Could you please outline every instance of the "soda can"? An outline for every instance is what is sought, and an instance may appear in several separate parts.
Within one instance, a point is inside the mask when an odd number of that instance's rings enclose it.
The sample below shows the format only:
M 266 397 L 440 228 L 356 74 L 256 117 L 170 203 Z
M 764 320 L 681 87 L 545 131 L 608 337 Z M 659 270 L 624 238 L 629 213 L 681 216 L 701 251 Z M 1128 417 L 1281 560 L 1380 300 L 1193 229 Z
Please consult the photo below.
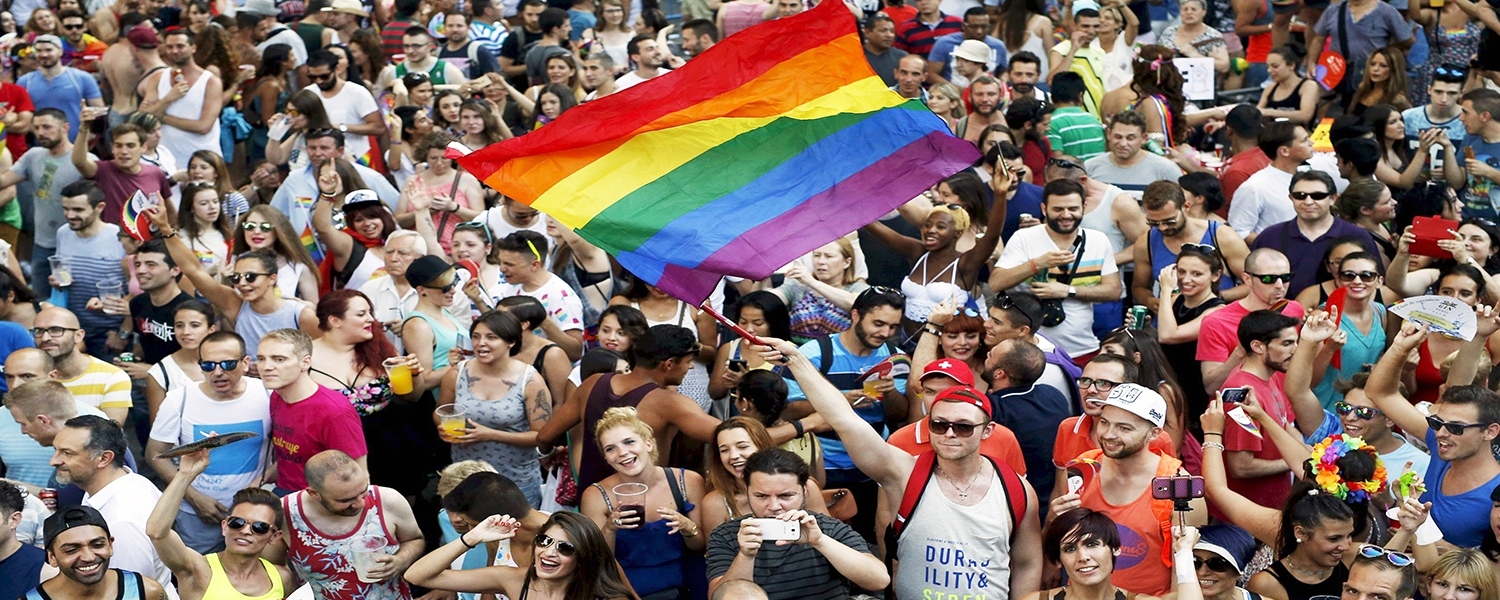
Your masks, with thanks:
M 1044 269 L 1039 271 L 1030 278 L 1030 281 L 1034 283 L 1047 283 L 1050 279 L 1049 271 Z
M 55 489 L 51 488 L 44 488 L 36 495 L 46 506 L 50 510 L 55 511 L 57 507 L 57 493 Z
M 129 363 L 136 362 L 136 356 L 131 352 L 124 352 L 117 356 L 120 362 Z
M 1149 312 L 1146 306 L 1137 305 L 1130 308 L 1130 313 L 1133 318 L 1133 324 L 1131 329 L 1140 330 L 1145 328 Z

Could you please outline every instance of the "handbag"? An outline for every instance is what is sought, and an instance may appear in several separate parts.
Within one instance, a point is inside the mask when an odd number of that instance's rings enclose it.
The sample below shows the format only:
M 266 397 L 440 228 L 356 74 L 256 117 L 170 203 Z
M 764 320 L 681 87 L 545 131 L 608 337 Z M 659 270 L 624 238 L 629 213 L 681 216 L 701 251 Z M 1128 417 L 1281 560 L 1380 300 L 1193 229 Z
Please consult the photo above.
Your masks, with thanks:
M 1323 74 L 1312 73 L 1314 79 L 1326 90 L 1332 91 L 1339 88 L 1345 84 L 1348 78 L 1346 76 L 1348 65 L 1346 57 L 1332 50 L 1333 46 L 1330 42 L 1320 55 L 1317 64 L 1323 68 Z M 1348 42 L 1346 22 L 1348 18 L 1348 0 L 1344 1 L 1340 7 L 1337 20 L 1338 26 L 1339 47 L 1347 51 L 1350 47 Z
M 1066 315 L 1063 304 L 1064 299 L 1041 300 L 1042 313 L 1041 318 L 1043 327 L 1054 327 L 1064 322 Z M 1057 279 L 1060 283 L 1070 284 L 1081 262 L 1085 237 L 1084 229 L 1079 229 L 1078 234 L 1072 246 L 1072 251 L 1075 256 L 1075 263 Z

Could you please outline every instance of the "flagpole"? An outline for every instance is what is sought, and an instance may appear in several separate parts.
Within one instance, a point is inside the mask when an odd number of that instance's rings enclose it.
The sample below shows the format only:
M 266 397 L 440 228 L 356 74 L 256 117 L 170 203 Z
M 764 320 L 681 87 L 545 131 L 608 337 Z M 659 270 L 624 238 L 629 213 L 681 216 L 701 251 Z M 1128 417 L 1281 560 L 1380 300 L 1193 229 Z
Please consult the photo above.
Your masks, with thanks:
M 700 309 L 704 311 L 721 323 L 722 323 L 753 344 L 761 346 L 765 346 L 769 347 L 770 345 L 753 334 L 741 327 L 713 309 L 709 300 L 705 300 L 700 306 Z

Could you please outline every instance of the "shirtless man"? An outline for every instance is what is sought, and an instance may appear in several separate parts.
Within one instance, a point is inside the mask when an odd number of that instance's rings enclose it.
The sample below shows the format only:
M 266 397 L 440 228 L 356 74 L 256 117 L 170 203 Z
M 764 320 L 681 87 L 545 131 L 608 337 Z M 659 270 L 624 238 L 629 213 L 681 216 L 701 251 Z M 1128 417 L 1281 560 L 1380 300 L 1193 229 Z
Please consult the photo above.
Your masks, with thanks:
M 113 95 L 109 119 L 110 126 L 114 127 L 124 122 L 125 116 L 136 111 L 141 98 L 139 84 L 148 70 L 166 67 L 157 52 L 158 37 L 148 20 L 143 23 L 135 23 L 121 42 L 111 44 L 102 57 L 100 69 L 104 75 Z M 125 18 L 126 23 L 145 19 L 138 13 L 132 13 Z

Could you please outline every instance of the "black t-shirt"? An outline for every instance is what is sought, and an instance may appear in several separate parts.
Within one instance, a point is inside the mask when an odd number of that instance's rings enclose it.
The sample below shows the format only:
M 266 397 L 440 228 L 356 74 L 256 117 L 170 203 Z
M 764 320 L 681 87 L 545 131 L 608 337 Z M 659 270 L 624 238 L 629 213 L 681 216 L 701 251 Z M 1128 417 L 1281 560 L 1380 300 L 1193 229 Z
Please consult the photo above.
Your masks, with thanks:
M 458 50 L 450 50 L 445 43 L 439 45 L 438 58 L 459 68 L 471 80 L 476 79 L 488 73 L 500 71 L 497 59 L 494 54 L 478 42 L 471 40 Z
M 143 353 L 139 360 L 148 363 L 157 363 L 181 348 L 174 336 L 174 313 L 179 305 L 192 299 L 189 295 L 181 292 L 164 306 L 158 307 L 152 304 L 149 294 L 143 293 L 132 297 L 129 302 L 134 329 L 138 334 Z
M 520 63 L 524 55 L 523 50 L 529 50 L 529 47 L 542 38 L 542 32 L 532 32 L 523 27 L 512 29 L 512 33 L 505 38 L 498 56 L 512 59 L 514 64 Z M 518 30 L 521 36 L 514 35 Z

